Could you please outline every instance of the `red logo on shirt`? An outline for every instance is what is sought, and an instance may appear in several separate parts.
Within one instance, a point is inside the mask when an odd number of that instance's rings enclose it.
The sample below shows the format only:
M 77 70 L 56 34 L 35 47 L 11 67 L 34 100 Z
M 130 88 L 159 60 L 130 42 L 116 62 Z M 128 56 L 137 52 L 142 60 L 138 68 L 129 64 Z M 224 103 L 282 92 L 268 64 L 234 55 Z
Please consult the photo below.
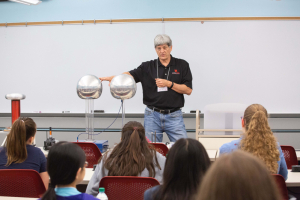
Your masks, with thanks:
M 179 74 L 181 73 L 176 70 L 178 69 L 175 69 L 173 73 L 172 71 L 172 74 Z

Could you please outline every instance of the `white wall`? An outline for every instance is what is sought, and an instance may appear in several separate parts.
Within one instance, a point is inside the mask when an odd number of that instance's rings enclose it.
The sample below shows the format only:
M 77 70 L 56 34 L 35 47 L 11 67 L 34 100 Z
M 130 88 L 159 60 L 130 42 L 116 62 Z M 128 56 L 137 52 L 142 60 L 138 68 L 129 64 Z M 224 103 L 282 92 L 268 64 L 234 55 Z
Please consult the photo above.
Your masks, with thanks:
M 84 101 L 77 96 L 76 91 L 77 81 L 86 74 L 93 74 L 99 76 L 116 75 L 139 66 L 141 62 L 157 58 L 152 44 L 156 34 L 164 32 L 170 35 L 173 40 L 173 56 L 184 59 L 188 61 L 194 78 L 192 96 L 185 96 L 186 102 L 183 111 L 203 109 L 205 105 L 213 103 L 243 103 L 247 104 L 260 103 L 264 105 L 270 113 L 293 113 L 300 112 L 299 76 L 300 72 L 300 21 L 229 21 L 227 22 L 206 22 L 202 24 L 198 22 L 152 23 L 105 24 L 89 25 L 39 26 L 0 28 L 0 66 L 1 70 L 0 89 L 0 112 L 10 112 L 10 102 L 4 98 L 4 94 L 17 92 L 25 94 L 27 98 L 21 102 L 22 112 L 40 111 L 45 112 L 59 112 L 66 110 L 73 112 L 84 112 Z M 107 112 L 118 112 L 120 102 L 112 97 L 109 90 L 108 83 L 104 83 L 102 96 L 95 103 L 95 109 Z M 126 112 L 139 113 L 143 112 L 141 84 L 138 84 L 138 90 L 136 95 L 133 99 L 126 101 Z

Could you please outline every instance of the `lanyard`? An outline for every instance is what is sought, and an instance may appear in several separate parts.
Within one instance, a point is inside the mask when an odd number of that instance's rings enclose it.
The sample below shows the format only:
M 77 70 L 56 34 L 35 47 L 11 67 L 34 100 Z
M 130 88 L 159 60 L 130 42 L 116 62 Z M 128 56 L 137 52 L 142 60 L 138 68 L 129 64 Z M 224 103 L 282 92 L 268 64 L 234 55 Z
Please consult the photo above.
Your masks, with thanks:
M 157 78 L 159 78 L 158 73 L 158 58 L 157 61 Z M 170 66 L 169 68 L 167 77 L 167 81 L 168 79 L 170 70 Z

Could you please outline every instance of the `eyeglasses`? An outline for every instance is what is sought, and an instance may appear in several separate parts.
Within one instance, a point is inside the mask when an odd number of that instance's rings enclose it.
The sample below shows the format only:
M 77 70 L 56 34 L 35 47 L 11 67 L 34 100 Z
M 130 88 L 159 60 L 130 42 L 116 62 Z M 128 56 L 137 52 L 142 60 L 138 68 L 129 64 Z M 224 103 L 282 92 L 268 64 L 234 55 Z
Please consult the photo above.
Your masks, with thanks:
M 86 160 L 84 165 L 85 169 L 88 165 L 88 162 Z

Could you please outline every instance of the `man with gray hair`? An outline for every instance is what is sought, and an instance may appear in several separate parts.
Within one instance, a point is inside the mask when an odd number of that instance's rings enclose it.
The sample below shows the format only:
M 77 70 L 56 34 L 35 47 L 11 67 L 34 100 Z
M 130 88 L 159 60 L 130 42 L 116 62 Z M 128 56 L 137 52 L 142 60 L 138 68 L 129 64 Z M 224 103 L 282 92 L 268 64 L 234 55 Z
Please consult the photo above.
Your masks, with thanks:
M 141 82 L 143 90 L 143 103 L 147 106 L 145 110 L 144 125 L 146 135 L 150 140 L 154 141 L 152 133 L 161 133 L 166 132 L 171 142 L 174 142 L 179 139 L 187 137 L 181 109 L 184 105 L 184 94 L 190 95 L 192 92 L 192 75 L 188 63 L 184 60 L 172 57 L 171 53 L 172 49 L 172 41 L 168 35 L 162 34 L 155 37 L 154 42 L 155 50 L 158 56 L 158 59 L 144 62 L 137 68 L 128 72 L 123 73 L 130 75 L 135 79 L 136 83 Z M 111 81 L 114 76 L 108 77 L 101 77 L 100 80 L 105 81 Z M 156 134 L 156 141 L 161 142 L 162 140 L 162 134 Z

